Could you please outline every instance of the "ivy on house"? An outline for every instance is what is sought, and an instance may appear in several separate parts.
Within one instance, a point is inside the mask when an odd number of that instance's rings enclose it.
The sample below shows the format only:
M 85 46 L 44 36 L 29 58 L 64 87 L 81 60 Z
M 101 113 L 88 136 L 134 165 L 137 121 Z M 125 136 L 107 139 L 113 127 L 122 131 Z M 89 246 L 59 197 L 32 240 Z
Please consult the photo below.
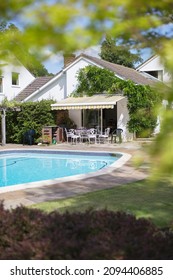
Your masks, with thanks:
M 73 96 L 78 97 L 86 95 L 91 96 L 95 94 L 105 93 L 109 91 L 110 91 L 111 87 L 112 84 L 116 83 L 119 79 L 117 79 L 112 71 L 111 71 L 94 66 L 89 65 L 84 68 L 80 69 L 77 74 L 78 85 L 74 92 L 72 94 Z
M 127 97 L 128 101 L 127 106 L 128 106 L 129 114 L 130 119 L 128 123 L 128 128 L 130 132 L 135 133 L 139 137 L 147 137 L 151 135 L 157 123 L 157 115 L 155 110 L 158 104 L 161 103 L 161 96 L 154 89 L 147 85 L 137 85 L 133 82 L 129 80 L 123 80 L 116 77 L 112 71 L 94 66 L 87 66 L 80 70 L 77 75 L 78 85 L 76 89 L 72 94 L 72 95 L 77 97 L 85 95 L 91 96 L 95 94 L 100 94 L 104 93 L 111 94 L 121 94 Z
M 161 95 L 148 85 L 137 85 L 135 84 L 131 81 L 124 81 L 120 80 L 119 83 L 112 85 L 111 90 L 116 92 L 118 90 L 123 92 L 123 95 L 127 97 L 128 101 L 127 105 L 130 119 L 128 123 L 128 128 L 130 132 L 135 133 L 137 137 L 146 137 L 151 136 L 151 135 L 155 128 L 157 123 L 157 116 L 156 109 L 159 104 L 161 104 L 161 99 L 162 101 Z

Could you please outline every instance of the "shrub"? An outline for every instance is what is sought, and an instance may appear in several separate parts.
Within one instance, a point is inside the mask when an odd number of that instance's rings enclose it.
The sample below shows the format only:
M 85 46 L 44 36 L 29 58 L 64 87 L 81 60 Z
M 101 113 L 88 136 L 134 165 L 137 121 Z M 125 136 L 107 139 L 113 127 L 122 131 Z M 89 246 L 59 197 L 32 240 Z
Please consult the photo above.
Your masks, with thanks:
M 50 126 L 56 124 L 56 111 L 52 111 L 51 108 L 51 104 L 55 102 L 51 100 L 40 100 L 42 101 L 32 102 L 25 102 L 20 104 L 20 109 L 22 109 L 18 112 L 12 111 L 7 111 L 6 122 L 6 127 L 7 125 L 6 132 L 7 142 L 12 143 L 22 143 L 23 141 L 23 136 L 26 131 L 30 129 L 34 129 L 36 133 L 35 138 L 36 139 L 40 137 L 42 133 L 42 130 L 43 126 L 50 125 Z
M 87 211 L 84 213 L 71 213 L 60 214 L 56 211 L 49 214 L 44 213 L 36 209 L 28 209 L 22 206 L 12 210 L 5 210 L 1 203 L 0 210 L 0 259 L 57 259 L 55 260 L 68 259 L 74 260 L 83 259 L 146 259 L 173 259 L 173 254 L 172 250 L 173 242 L 173 234 L 167 230 L 162 230 L 153 225 L 149 220 L 143 219 L 137 219 L 132 215 L 120 212 L 114 212 L 105 210 L 97 211 Z

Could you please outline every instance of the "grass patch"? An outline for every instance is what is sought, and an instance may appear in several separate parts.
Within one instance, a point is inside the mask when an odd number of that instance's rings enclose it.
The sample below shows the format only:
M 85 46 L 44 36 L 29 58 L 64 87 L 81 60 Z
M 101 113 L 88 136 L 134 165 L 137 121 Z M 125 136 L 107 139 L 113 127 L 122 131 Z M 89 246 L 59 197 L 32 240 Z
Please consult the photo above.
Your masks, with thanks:
M 77 211 L 79 212 L 84 211 L 89 208 L 97 210 L 102 209 L 106 209 L 116 211 L 124 211 L 133 214 L 138 217 L 150 218 L 157 226 L 164 227 L 169 226 L 173 219 L 173 184 L 166 182 L 161 182 L 154 184 L 146 180 L 141 181 L 119 186 L 110 189 L 93 192 L 87 194 L 64 199 L 46 202 L 34 205 L 32 208 L 38 208 L 44 211 L 49 212 L 57 210 L 62 213 L 66 211 L 73 212 Z

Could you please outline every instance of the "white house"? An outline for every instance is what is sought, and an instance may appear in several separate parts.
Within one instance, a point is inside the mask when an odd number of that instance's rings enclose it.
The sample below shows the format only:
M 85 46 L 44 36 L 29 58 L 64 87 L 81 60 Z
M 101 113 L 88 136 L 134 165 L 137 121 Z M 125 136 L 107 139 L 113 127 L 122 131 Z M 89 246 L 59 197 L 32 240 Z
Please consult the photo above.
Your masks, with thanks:
M 8 62 L 0 61 L 0 103 L 5 97 L 9 100 L 13 99 L 30 83 L 36 79 L 17 59 L 15 64 L 12 64 Z
M 171 82 L 172 78 L 171 76 L 166 69 L 159 56 L 160 55 L 154 55 L 151 57 L 143 63 L 136 68 L 136 70 L 142 73 L 145 73 L 151 75 L 159 80 L 165 82 L 163 83 L 167 83 Z
M 126 80 L 132 80 L 135 84 L 152 85 L 155 83 L 156 79 L 149 75 L 144 75 L 133 69 L 125 67 L 121 65 L 111 63 L 101 59 L 82 54 L 79 56 L 72 59 L 69 64 L 66 64 L 63 70 L 53 77 L 41 77 L 37 78 L 32 82 L 14 98 L 18 101 L 38 101 L 44 99 L 53 99 L 57 104 L 52 105 L 52 109 L 59 110 L 69 110 L 69 116 L 76 124 L 79 127 L 88 125 L 89 123 L 95 126 L 100 124 L 102 122 L 103 127 L 110 126 L 114 128 L 123 128 L 123 139 L 128 140 L 132 138 L 132 136 L 128 131 L 126 127 L 129 119 L 127 105 L 127 101 L 125 97 L 121 95 L 119 96 L 116 95 L 110 99 L 106 95 L 105 97 L 98 95 L 89 100 L 84 98 L 80 100 L 77 98 L 69 98 L 72 93 L 76 88 L 77 84 L 77 74 L 79 70 L 89 65 L 93 65 L 99 67 L 108 69 L 114 72 L 117 77 Z

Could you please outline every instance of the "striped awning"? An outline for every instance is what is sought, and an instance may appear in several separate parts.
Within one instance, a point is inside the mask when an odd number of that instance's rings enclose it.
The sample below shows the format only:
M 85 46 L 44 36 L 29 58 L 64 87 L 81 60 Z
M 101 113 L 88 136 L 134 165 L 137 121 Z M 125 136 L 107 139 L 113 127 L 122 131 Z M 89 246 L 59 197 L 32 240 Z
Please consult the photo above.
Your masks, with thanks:
M 53 104 L 51 105 L 51 109 L 54 110 L 68 110 L 87 109 L 113 109 L 117 102 L 124 98 L 126 98 L 125 97 L 118 95 L 112 95 L 106 94 L 108 95 L 101 94 L 99 95 L 94 95 L 90 97 L 86 96 L 82 97 L 70 97 L 58 102 L 59 103 Z

